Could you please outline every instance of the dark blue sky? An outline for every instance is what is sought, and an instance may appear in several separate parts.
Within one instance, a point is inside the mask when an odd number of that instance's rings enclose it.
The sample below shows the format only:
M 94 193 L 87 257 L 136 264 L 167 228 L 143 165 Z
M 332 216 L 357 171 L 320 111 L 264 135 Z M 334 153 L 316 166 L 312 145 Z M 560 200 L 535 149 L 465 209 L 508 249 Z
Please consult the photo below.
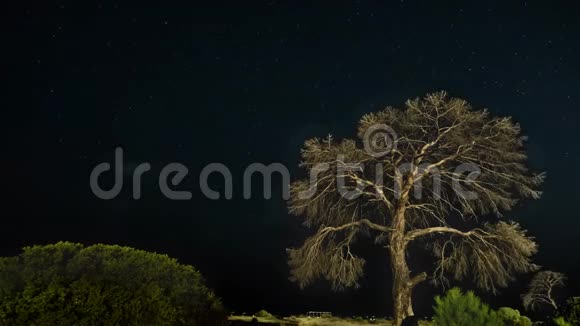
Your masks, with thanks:
M 0 254 L 16 254 L 21 246 L 60 240 L 115 243 L 166 253 L 199 268 L 231 309 L 253 311 L 262 307 L 282 313 L 318 309 L 348 312 L 386 314 L 389 309 L 389 277 L 382 250 L 367 248 L 370 270 L 361 290 L 333 296 L 325 283 L 300 293 L 287 279 L 285 248 L 299 244 L 306 233 L 297 218 L 288 215 L 279 190 L 271 200 L 243 200 L 241 183 L 244 168 L 252 162 L 283 162 L 297 178 L 300 145 L 307 138 L 331 133 L 339 137 L 353 137 L 359 116 L 433 91 L 447 90 L 451 95 L 467 99 L 477 108 L 488 107 L 493 114 L 513 116 L 529 137 L 530 166 L 548 172 L 542 200 L 522 203 L 522 207 L 507 215 L 521 222 L 540 243 L 537 263 L 570 276 L 570 288 L 580 294 L 578 241 L 580 225 L 577 202 L 580 198 L 579 177 L 580 34 L 579 7 L 574 1 L 489 3 L 454 1 L 423 4 L 414 1 L 364 2 L 319 5 L 273 1 L 252 5 L 235 2 L 133 5 L 123 1 L 46 1 L 39 5 L 23 4 L 6 10 L 9 34 L 4 38 L 2 72 L 7 88 L 2 164 L 4 171 L 3 221 Z M 152 163 L 154 173 L 144 179 L 143 199 L 132 201 L 129 185 L 117 199 L 107 202 L 95 198 L 89 187 L 89 173 L 96 164 L 112 160 L 115 146 L 123 146 L 127 172 L 143 161 Z M 202 168 L 213 161 L 227 164 L 234 176 L 234 199 L 214 201 L 203 198 L 197 179 Z M 158 171 L 169 162 L 182 162 L 191 170 L 182 187 L 193 192 L 193 200 L 180 203 L 163 199 L 156 186 Z M 515 305 L 523 284 L 518 284 L 490 301 Z M 417 305 L 426 313 L 432 304 L 428 296 Z M 418 291 L 430 294 L 428 285 Z

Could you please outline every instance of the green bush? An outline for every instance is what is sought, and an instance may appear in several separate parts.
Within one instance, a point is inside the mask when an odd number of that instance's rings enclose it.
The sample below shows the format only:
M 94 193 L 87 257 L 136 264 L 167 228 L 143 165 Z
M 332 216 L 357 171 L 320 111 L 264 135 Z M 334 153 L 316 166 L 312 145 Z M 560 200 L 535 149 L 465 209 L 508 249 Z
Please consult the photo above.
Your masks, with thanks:
M 520 313 L 518 310 L 507 307 L 502 307 L 497 311 L 497 315 L 499 319 L 503 321 L 505 325 L 510 326 L 532 326 L 532 321 L 528 317 L 520 315 Z
M 573 324 L 568 322 L 563 317 L 559 316 L 561 317 L 554 318 L 553 321 L 556 326 L 573 326 Z
M 0 325 L 194 325 L 198 326 L 225 324 L 226 315 L 219 299 L 205 285 L 201 274 L 191 266 L 182 265 L 167 256 L 124 247 L 99 244 L 87 247 L 67 242 L 60 242 L 52 245 L 25 247 L 19 256 L 0 258 Z
M 481 300 L 470 291 L 464 294 L 459 288 L 452 288 L 442 297 L 438 296 L 435 298 L 434 315 L 433 319 L 438 326 L 464 326 L 481 325 L 490 326 L 503 325 L 503 323 L 498 317 L 496 312 L 489 308 L 489 306 L 481 302 Z
M 559 312 L 553 320 L 554 325 L 559 326 L 565 326 L 580 325 L 580 297 L 572 297 L 567 300 L 565 305 L 563 309 Z
M 567 300 L 561 315 L 568 322 L 573 325 L 580 325 L 580 297 L 572 297 Z
M 258 311 L 255 315 L 256 317 L 265 318 L 271 318 L 269 319 L 275 318 L 272 314 L 267 311 L 262 309 L 263 310 Z

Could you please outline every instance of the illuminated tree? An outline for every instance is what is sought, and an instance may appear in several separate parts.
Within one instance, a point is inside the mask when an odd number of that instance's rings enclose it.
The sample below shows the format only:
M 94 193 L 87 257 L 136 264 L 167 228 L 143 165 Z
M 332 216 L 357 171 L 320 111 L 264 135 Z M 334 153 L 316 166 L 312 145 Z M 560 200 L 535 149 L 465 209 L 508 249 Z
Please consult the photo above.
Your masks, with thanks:
M 330 136 L 325 139 L 312 138 L 306 141 L 302 150 L 302 165 L 311 176 L 292 183 L 288 210 L 293 214 L 305 217 L 305 224 L 317 230 L 300 248 L 289 249 L 289 264 L 291 268 L 291 279 L 303 287 L 318 278 L 326 278 L 335 289 L 358 286 L 357 280 L 362 276 L 365 261 L 355 253 L 352 246 L 358 238 L 367 236 L 388 249 L 393 278 L 392 287 L 395 325 L 399 325 L 404 318 L 413 314 L 411 299 L 413 287 L 428 278 L 427 272 L 411 273 L 407 261 L 407 248 L 412 243 L 420 240 L 436 259 L 432 279 L 436 284 L 447 283 L 447 274 L 459 280 L 470 274 L 479 287 L 494 292 L 508 283 L 515 273 L 537 270 L 530 258 L 536 251 L 536 244 L 517 223 L 496 220 L 523 198 L 539 198 L 541 194 L 537 189 L 544 179 L 544 175 L 531 173 L 526 166 L 526 155 L 519 126 L 509 118 L 492 117 L 486 110 L 474 110 L 466 101 L 448 97 L 446 93 L 440 92 L 406 102 L 403 109 L 390 108 L 363 116 L 358 125 L 358 140 L 348 139 L 336 141 Z M 496 222 L 482 221 L 483 216 L 491 220 L 490 214 Z
M 528 287 L 528 292 L 523 295 L 522 298 L 524 307 L 529 310 L 536 310 L 543 306 L 548 306 L 556 310 L 559 308 L 554 297 L 553 292 L 554 288 L 559 287 L 564 285 L 566 278 L 564 274 L 551 271 L 541 271 L 534 276 Z

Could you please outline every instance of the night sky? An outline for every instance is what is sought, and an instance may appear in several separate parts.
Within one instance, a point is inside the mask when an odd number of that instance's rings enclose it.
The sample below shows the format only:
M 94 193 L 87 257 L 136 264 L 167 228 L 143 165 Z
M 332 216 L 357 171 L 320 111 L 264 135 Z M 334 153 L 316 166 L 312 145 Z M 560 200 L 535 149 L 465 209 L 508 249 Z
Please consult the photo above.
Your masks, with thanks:
M 354 137 L 359 116 L 389 105 L 400 106 L 406 99 L 441 90 L 468 100 L 477 108 L 488 107 L 493 114 L 513 116 L 529 137 L 528 148 L 532 169 L 548 172 L 542 200 L 525 202 L 507 216 L 522 223 L 540 243 L 536 263 L 570 276 L 568 291 L 580 296 L 580 215 L 578 211 L 579 190 L 580 92 L 580 6 L 572 1 L 433 2 L 429 5 L 406 1 L 305 4 L 272 0 L 261 4 L 214 2 L 207 4 L 163 2 L 151 5 L 101 1 L 24 2 L 2 10 L 7 24 L 2 44 L 2 78 L 4 82 L 2 166 L 3 193 L 0 255 L 16 255 L 22 246 L 66 240 L 85 243 L 113 243 L 164 253 L 197 267 L 231 310 L 253 312 L 262 308 L 283 314 L 322 309 L 342 313 L 387 315 L 390 311 L 390 273 L 385 249 L 363 246 L 359 249 L 368 255 L 367 275 L 360 290 L 334 294 L 324 281 L 302 292 L 288 280 L 285 248 L 300 245 L 308 233 L 297 217 L 289 216 L 281 192 L 281 178 L 274 178 L 275 189 L 271 200 L 262 199 L 259 184 L 252 200 L 242 199 L 243 170 L 250 164 L 280 162 L 290 169 L 293 180 L 305 174 L 298 168 L 300 148 L 305 139 L 316 136 Z M 117 145 L 125 150 L 125 185 L 121 194 L 111 202 L 97 199 L 89 188 L 89 173 L 99 162 L 112 162 Z M 199 172 L 212 161 L 226 164 L 234 176 L 234 192 L 232 200 L 206 200 L 199 188 Z M 187 165 L 190 174 L 178 188 L 192 191 L 193 199 L 181 202 L 164 199 L 157 185 L 160 168 L 173 161 Z M 496 297 L 484 296 L 494 306 L 508 304 L 517 308 L 527 275 Z M 152 171 L 145 174 L 141 200 L 133 200 L 130 182 L 133 169 L 143 161 L 152 164 Z M 434 289 L 425 283 L 416 290 L 418 314 L 430 314 Z M 209 179 L 219 189 L 220 177 Z

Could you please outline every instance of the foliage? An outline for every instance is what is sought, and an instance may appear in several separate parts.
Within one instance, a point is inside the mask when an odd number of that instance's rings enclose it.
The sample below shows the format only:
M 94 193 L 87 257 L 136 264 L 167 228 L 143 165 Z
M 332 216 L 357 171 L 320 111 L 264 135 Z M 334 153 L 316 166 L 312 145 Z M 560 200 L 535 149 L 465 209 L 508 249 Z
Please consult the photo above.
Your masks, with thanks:
M 452 288 L 443 297 L 437 296 L 435 299 L 436 304 L 434 308 L 434 315 L 433 319 L 438 326 L 460 326 L 483 325 L 490 326 L 503 325 L 502 321 L 499 317 L 496 312 L 491 309 L 478 298 L 473 292 L 469 291 L 465 294 L 458 288 Z
M 561 317 L 554 318 L 553 321 L 556 326 L 573 326 L 573 324 L 565 320 L 564 317 L 560 316 Z
M 259 311 L 255 314 L 256 317 L 265 318 L 276 318 L 272 314 L 267 311 L 263 309 Z
M 562 310 L 561 317 L 571 324 L 574 325 L 580 325 L 580 297 L 572 297 L 572 298 L 567 299 L 566 304 Z
M 528 317 L 520 315 L 520 313 L 518 310 L 507 307 L 501 307 L 497 312 L 498 317 L 503 321 L 505 325 L 510 326 L 532 326 L 532 321 Z
M 19 256 L 0 258 L 0 324 L 5 325 L 208 325 L 216 325 L 225 320 L 225 314 L 220 300 L 205 286 L 201 274 L 191 266 L 179 264 L 176 260 L 167 256 L 119 246 L 98 244 L 86 247 L 80 244 L 60 242 L 52 245 L 25 247 Z

